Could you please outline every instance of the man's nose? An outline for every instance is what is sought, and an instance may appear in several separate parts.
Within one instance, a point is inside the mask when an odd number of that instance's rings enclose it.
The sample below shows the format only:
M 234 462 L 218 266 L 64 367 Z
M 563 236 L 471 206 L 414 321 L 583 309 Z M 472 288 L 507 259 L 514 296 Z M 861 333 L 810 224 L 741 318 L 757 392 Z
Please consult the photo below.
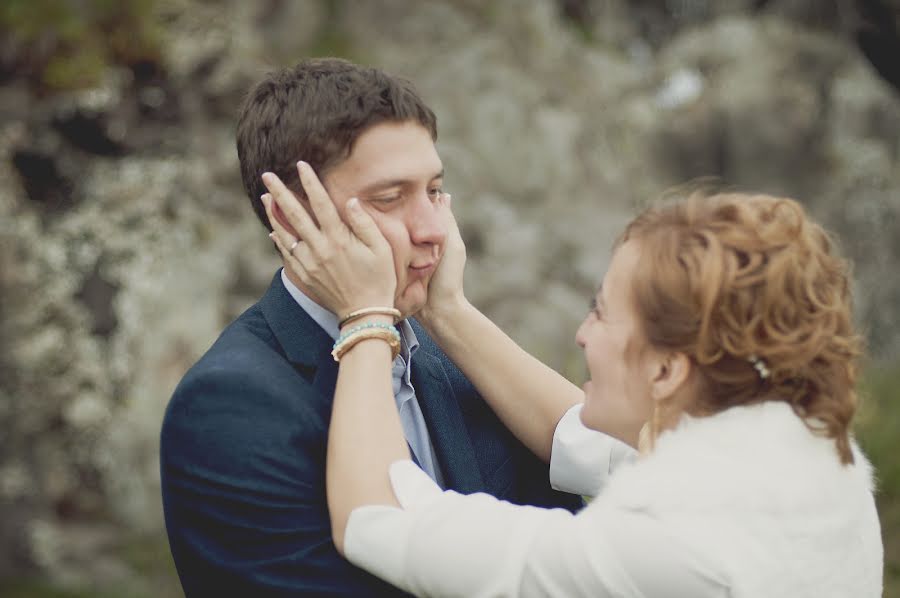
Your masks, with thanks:
M 419 195 L 413 205 L 407 222 L 411 239 L 414 244 L 431 244 L 440 245 L 444 243 L 447 233 L 447 226 L 440 214 L 437 205 L 426 192 Z

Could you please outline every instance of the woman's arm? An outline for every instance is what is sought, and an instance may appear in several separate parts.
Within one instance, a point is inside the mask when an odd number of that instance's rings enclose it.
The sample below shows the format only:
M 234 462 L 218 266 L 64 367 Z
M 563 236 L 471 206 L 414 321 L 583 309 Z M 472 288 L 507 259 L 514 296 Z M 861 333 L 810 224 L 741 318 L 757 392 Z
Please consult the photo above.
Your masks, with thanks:
M 398 505 L 386 473 L 393 462 L 410 458 L 408 446 L 405 441 L 391 386 L 391 349 L 386 342 L 376 339 L 361 341 L 341 358 L 327 445 L 326 487 L 334 542 L 337 550 L 343 554 L 346 523 L 353 509 L 366 505 Z
M 581 389 L 525 351 L 476 308 L 466 301 L 446 309 L 441 316 L 423 322 L 439 346 L 470 380 L 485 400 L 514 435 L 543 461 L 550 462 L 554 432 L 559 421 L 570 408 L 584 401 L 584 395 Z
M 429 286 L 428 303 L 417 317 L 448 356 L 473 383 L 481 395 L 515 436 L 542 460 L 549 463 L 555 428 L 563 414 L 573 406 L 584 401 L 583 391 L 556 372 L 526 352 L 485 316 L 469 303 L 464 294 L 463 277 L 466 256 L 463 242 L 448 201 L 442 207 L 448 228 L 447 239 L 441 262 Z
M 273 231 L 273 237 L 285 261 L 308 287 L 315 288 L 318 298 L 337 314 L 347 314 L 359 308 L 392 306 L 396 281 L 390 247 L 372 220 L 353 199 L 347 202 L 348 227 L 341 220 L 329 196 L 309 166 L 301 161 L 298 171 L 319 227 L 274 173 L 262 175 L 269 192 L 263 199 Z M 341 357 L 328 438 L 326 478 L 327 498 L 335 546 L 342 553 L 347 520 L 352 510 L 362 505 L 397 505 L 387 474 L 391 462 L 410 458 L 394 400 L 391 381 L 391 347 L 385 340 L 368 338 L 358 342 Z M 354 321 L 343 329 L 368 324 L 391 325 L 392 318 L 382 315 L 372 315 Z M 295 238 L 285 227 L 275 212 L 275 205 L 299 237 Z
M 728 597 L 728 585 L 718 560 L 692 550 L 677 530 L 663 519 L 610 504 L 593 503 L 576 515 L 561 510 L 512 505 L 485 494 L 464 495 L 440 491 L 428 477 L 410 463 L 398 463 L 391 467 L 391 480 L 404 510 L 387 507 L 365 507 L 354 512 L 348 524 L 345 556 L 354 564 L 411 593 L 422 596 L 519 596 L 616 597 L 661 596 Z

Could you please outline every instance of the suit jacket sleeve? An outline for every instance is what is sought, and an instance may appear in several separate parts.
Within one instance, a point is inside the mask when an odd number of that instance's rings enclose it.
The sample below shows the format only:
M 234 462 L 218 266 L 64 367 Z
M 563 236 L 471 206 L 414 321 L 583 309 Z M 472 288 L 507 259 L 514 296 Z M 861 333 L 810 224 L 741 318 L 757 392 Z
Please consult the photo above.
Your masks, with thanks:
M 326 439 L 330 402 L 304 383 L 301 376 L 285 362 L 257 360 L 253 367 L 200 367 L 188 374 L 177 390 L 167 410 L 161 437 L 161 469 L 164 509 L 170 544 L 186 596 L 251 596 L 255 598 L 305 595 L 324 596 L 398 595 L 396 590 L 343 560 L 333 546 L 325 496 L 324 472 Z

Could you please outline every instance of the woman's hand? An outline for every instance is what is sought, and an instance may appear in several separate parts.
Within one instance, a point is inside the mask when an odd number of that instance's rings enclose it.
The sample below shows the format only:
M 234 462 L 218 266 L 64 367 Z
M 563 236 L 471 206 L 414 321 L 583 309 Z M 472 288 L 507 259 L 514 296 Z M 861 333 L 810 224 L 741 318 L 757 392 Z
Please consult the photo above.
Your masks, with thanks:
M 447 226 L 447 235 L 442 258 L 429 284 L 427 303 L 417 315 L 417 319 L 430 330 L 443 318 L 445 318 L 455 310 L 467 304 L 463 287 L 463 280 L 466 258 L 466 250 L 457 224 L 451 210 L 451 198 L 449 194 L 443 194 L 439 201 L 439 208 Z
M 310 215 L 275 174 L 267 172 L 263 176 L 263 181 L 269 191 L 262 199 L 273 229 L 272 237 L 284 258 L 285 263 L 322 305 L 340 317 L 360 308 L 371 307 L 393 307 L 396 281 L 391 248 L 372 219 L 362 208 L 357 198 L 351 198 L 346 205 L 347 225 L 342 221 L 331 199 L 310 166 L 303 161 L 297 164 L 301 183 L 308 197 L 313 215 L 319 223 L 318 228 Z M 299 240 L 284 227 L 274 213 L 276 205 L 299 236 Z

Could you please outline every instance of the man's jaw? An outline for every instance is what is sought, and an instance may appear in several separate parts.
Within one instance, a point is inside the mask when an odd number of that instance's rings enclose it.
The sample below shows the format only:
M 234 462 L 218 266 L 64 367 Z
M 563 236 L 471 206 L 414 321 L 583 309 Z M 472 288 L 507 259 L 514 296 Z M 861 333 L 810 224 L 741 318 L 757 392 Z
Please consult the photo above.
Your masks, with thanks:
M 409 279 L 404 282 L 403 290 L 395 298 L 395 307 L 400 310 L 404 319 L 413 316 L 421 310 L 427 301 L 428 286 L 430 281 L 430 277 L 423 280 L 415 280 Z

